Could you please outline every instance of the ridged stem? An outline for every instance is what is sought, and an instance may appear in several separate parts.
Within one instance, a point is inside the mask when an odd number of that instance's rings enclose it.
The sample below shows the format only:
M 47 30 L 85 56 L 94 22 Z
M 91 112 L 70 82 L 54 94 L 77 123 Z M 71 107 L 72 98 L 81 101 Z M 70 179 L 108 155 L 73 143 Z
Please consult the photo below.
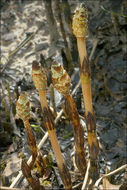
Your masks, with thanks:
M 80 124 L 80 120 L 78 112 L 74 101 L 71 95 L 72 94 L 69 94 L 65 95 L 65 97 L 67 101 L 67 110 L 69 114 L 70 119 L 72 122 L 74 130 L 74 136 L 75 152 L 75 161 L 77 166 L 79 170 L 82 174 L 85 174 L 86 170 L 86 161 L 85 157 L 84 142 L 84 131 L 82 125 Z
M 54 152 L 56 156 L 57 162 L 58 160 L 58 165 L 61 171 L 62 171 L 62 166 L 64 163 L 64 161 L 60 148 L 57 138 L 56 134 L 56 130 L 54 128 L 53 130 L 49 130 L 48 132 L 49 136 L 52 146 Z
M 45 90 L 41 90 L 39 91 L 40 101 L 42 109 L 42 111 L 44 107 L 48 108 L 47 100 L 46 95 L 46 91 Z
M 41 103 L 42 110 L 44 117 L 44 124 L 48 132 L 52 147 L 55 155 L 59 170 L 61 178 L 65 187 L 65 189 L 70 190 L 72 189 L 71 180 L 71 178 L 67 168 L 65 164 L 65 162 L 61 152 L 59 144 L 57 138 L 54 124 L 51 111 L 50 110 L 47 103 L 46 95 L 46 91 L 44 90 L 39 90 L 40 101 Z
M 78 47 L 80 64 L 81 70 L 80 74 L 82 90 L 84 102 L 85 108 L 85 114 L 87 127 L 88 137 L 88 141 L 90 157 L 91 164 L 90 170 L 90 174 L 94 182 L 98 177 L 98 167 L 97 162 L 99 149 L 98 142 L 96 135 L 96 127 L 95 116 L 93 110 L 92 102 L 91 83 L 90 70 L 90 66 L 88 61 L 86 49 L 85 38 L 78 38 L 77 36 L 77 43 Z
M 87 78 L 83 75 L 85 74 L 81 74 L 80 76 L 81 80 L 82 90 L 85 106 L 85 115 L 88 115 L 88 111 L 89 112 L 93 113 L 92 98 L 91 86 L 91 82 L 90 78 Z
M 79 54 L 80 64 L 82 65 L 84 58 L 85 57 L 87 57 L 86 45 L 85 38 L 83 37 L 78 37 L 77 40 L 77 45 Z
M 82 90 L 85 108 L 85 114 L 87 127 L 88 139 L 89 150 L 90 158 L 90 175 L 92 179 L 92 182 L 96 181 L 96 180 L 98 177 L 99 172 L 98 167 L 98 156 L 99 148 L 97 139 L 96 134 L 96 125 L 95 116 L 93 110 L 92 101 L 91 84 L 90 67 L 87 56 L 86 45 L 86 38 L 88 27 L 88 12 L 85 3 L 82 3 L 78 9 L 77 9 L 73 18 L 73 24 L 72 26 L 74 35 L 76 36 L 78 49 L 79 56 L 80 70 L 80 74 Z
M 52 80 L 55 87 L 62 95 L 64 95 L 66 102 L 65 107 L 67 115 L 68 114 L 73 126 L 74 130 L 74 135 L 75 153 L 75 162 L 77 167 L 82 174 L 85 174 L 86 168 L 86 164 L 84 146 L 84 131 L 82 125 L 80 124 L 80 120 L 79 116 L 74 100 L 71 95 L 69 91 L 70 91 L 71 84 L 71 80 L 65 69 L 59 64 L 57 63 L 53 64 L 51 69 L 52 73 Z
M 37 156 L 37 150 L 36 141 L 31 129 L 30 125 L 29 120 L 25 120 L 24 123 L 27 133 L 27 140 L 30 150 L 32 154 L 32 161 L 29 166 L 30 166 L 31 170 L 32 169 L 36 160 Z

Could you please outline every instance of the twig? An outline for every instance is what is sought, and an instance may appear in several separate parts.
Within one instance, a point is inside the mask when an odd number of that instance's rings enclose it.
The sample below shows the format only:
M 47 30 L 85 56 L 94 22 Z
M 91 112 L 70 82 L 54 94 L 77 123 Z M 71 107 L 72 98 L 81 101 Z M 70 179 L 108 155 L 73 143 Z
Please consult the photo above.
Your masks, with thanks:
M 71 96 L 73 96 L 79 87 L 81 83 L 80 79 L 79 81 L 73 90 L 71 94 L 73 95 Z
M 111 14 L 112 13 L 117 16 L 120 16 L 126 18 L 127 16 L 127 15 L 121 14 L 116 12 L 110 11 L 106 9 L 105 9 L 103 5 L 101 5 L 100 8 L 105 11 Z
M 106 177 L 110 176 L 126 168 L 127 166 L 127 164 L 124 165 L 113 171 L 109 173 L 104 175 L 96 181 L 95 186 L 93 187 L 97 188 L 102 179 Z
M 72 187 L 72 189 L 76 189 L 83 183 L 81 182 Z
M 93 48 L 92 49 L 89 57 L 89 61 L 91 61 L 93 56 L 98 44 L 99 40 L 98 39 L 94 39 L 96 40 L 93 42 Z
M 90 161 L 89 159 L 86 172 L 85 176 L 81 190 L 84 190 L 86 187 L 87 182 L 88 178 L 89 171 L 90 167 Z

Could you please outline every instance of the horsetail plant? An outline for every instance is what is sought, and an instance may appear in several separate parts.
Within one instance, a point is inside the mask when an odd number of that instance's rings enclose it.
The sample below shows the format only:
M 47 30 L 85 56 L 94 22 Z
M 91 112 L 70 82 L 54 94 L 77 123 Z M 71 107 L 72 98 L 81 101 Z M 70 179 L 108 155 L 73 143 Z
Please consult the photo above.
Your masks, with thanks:
M 86 37 L 88 26 L 88 13 L 86 8 L 84 4 L 80 4 L 82 5 L 77 9 L 73 18 L 73 24 L 72 29 L 73 27 L 73 32 L 77 39 L 77 43 L 79 56 L 80 68 L 81 68 L 80 75 L 82 90 L 85 107 L 85 113 L 87 128 L 88 136 L 88 140 L 90 159 L 90 165 L 91 165 L 90 169 L 90 173 L 93 181 L 95 181 L 98 177 L 98 164 L 97 162 L 99 150 L 98 143 L 96 135 L 96 126 L 95 117 L 92 104 L 91 82 L 91 78 L 90 67 L 87 55 L 86 46 Z
M 36 179 L 32 177 L 31 172 L 31 171 L 33 168 L 33 167 L 35 163 L 38 169 L 38 170 L 40 174 L 42 169 L 41 167 L 41 163 L 40 165 L 36 159 L 38 155 L 38 149 L 37 151 L 36 141 L 31 129 L 29 121 L 30 115 L 30 103 L 28 97 L 29 96 L 25 93 L 22 93 L 19 97 L 19 98 L 16 105 L 16 111 L 18 116 L 23 120 L 25 128 L 26 128 L 27 134 L 27 141 L 32 154 L 32 160 L 29 166 L 24 159 L 22 162 L 21 168 L 23 173 L 23 174 L 26 178 L 28 182 L 31 186 L 33 190 L 39 189 L 40 190 L 44 190 L 44 189 L 40 184 L 39 180 Z
M 65 187 L 65 189 L 70 190 L 72 189 L 71 179 L 70 174 L 66 166 L 65 161 L 62 155 L 59 144 L 57 139 L 55 127 L 52 113 L 48 105 L 46 96 L 46 92 L 47 82 L 46 73 L 45 71 L 37 61 L 33 61 L 32 68 L 32 77 L 36 88 L 39 92 L 41 107 L 42 107 L 42 111 L 44 118 L 44 125 L 48 132 L 48 133 L 51 143 L 56 159 L 61 178 Z
M 74 130 L 74 135 L 75 153 L 75 162 L 77 167 L 82 174 L 85 174 L 86 168 L 86 163 L 84 145 L 84 131 L 82 125 L 80 124 L 80 120 L 78 112 L 74 101 L 73 98 L 70 93 L 71 80 L 69 76 L 66 71 L 67 70 L 64 70 L 63 66 L 57 63 L 53 63 L 52 66 L 51 70 L 52 72 L 52 79 L 54 86 L 59 92 L 59 93 L 63 94 L 66 100 L 66 108 L 67 112 L 69 115 L 70 119 L 72 122 Z
M 36 141 L 31 129 L 29 121 L 30 115 L 30 103 L 28 97 L 29 96 L 25 93 L 22 93 L 19 97 L 19 98 L 16 105 L 16 110 L 17 114 L 19 117 L 20 118 L 23 120 L 25 128 L 26 128 L 27 134 L 27 141 L 32 154 L 32 162 L 30 164 L 30 168 L 32 169 L 36 159 L 37 155 L 37 150 Z

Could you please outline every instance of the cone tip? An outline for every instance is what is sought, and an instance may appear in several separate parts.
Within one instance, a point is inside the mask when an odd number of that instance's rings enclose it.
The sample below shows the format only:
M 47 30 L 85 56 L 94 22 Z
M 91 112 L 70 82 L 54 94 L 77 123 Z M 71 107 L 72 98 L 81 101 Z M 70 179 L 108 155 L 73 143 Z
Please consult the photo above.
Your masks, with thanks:
M 40 70 L 39 62 L 35 60 L 34 60 L 32 64 L 32 70 Z

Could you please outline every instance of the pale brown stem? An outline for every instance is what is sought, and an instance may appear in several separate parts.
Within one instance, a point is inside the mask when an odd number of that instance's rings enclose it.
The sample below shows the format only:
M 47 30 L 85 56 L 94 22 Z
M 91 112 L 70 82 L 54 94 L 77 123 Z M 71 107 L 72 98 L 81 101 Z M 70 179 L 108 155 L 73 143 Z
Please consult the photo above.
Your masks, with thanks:
M 44 90 L 40 90 L 39 93 L 40 97 L 40 101 L 42 109 L 45 107 L 48 107 L 46 95 L 46 91 Z
M 83 37 L 81 38 L 77 38 L 77 43 L 79 55 L 80 63 L 80 67 L 82 64 L 85 56 L 86 58 L 87 56 L 86 45 L 85 38 Z
M 51 116 L 49 115 L 46 116 L 46 117 L 50 120 L 46 121 L 45 126 L 47 128 L 49 136 L 53 150 L 56 157 L 56 161 L 57 161 L 60 174 L 62 180 L 65 187 L 65 189 L 70 190 L 72 189 L 71 180 L 71 178 L 67 168 L 65 164 L 64 159 L 61 152 L 59 144 L 57 139 L 54 123 L 52 122 L 52 118 L 50 118 Z M 48 107 L 46 95 L 46 91 L 44 90 L 40 90 L 39 92 L 40 100 L 43 113 L 46 109 L 48 115 L 49 114 L 50 112 L 50 111 Z M 45 118 L 45 114 L 44 116 Z
M 60 146 L 59 146 L 56 134 L 56 130 L 55 129 L 51 131 L 49 130 L 48 132 L 49 136 L 52 146 L 54 153 L 56 157 L 56 159 L 58 162 L 59 169 L 63 170 L 62 169 L 62 165 L 64 164 L 64 160 L 60 149 Z
M 96 135 L 96 125 L 95 118 L 93 110 L 92 101 L 91 84 L 90 71 L 89 62 L 88 61 L 86 48 L 85 37 L 81 37 L 83 38 L 77 38 L 77 43 L 79 55 L 79 59 L 81 71 L 80 75 L 82 88 L 83 98 L 84 99 L 85 111 L 86 120 L 88 137 L 89 152 L 90 156 L 90 162 L 91 166 L 90 170 L 90 174 L 94 182 L 97 179 L 98 175 L 98 169 L 97 160 L 99 148 L 98 147 L 98 143 Z
M 84 85 L 84 81 L 82 79 L 81 81 L 82 87 L 82 91 L 84 100 L 85 108 L 85 113 L 87 116 L 88 112 L 94 113 L 93 112 L 92 97 L 91 88 L 91 84 L 89 83 Z
M 85 80 L 81 80 L 82 88 L 83 95 L 85 107 L 85 112 L 87 116 L 88 112 L 94 113 L 93 112 L 92 100 L 91 85 L 91 81 L 88 81 L 90 82 L 86 84 Z M 80 66 L 82 66 L 82 64 L 85 57 L 87 60 L 87 56 L 86 45 L 85 38 L 81 37 L 83 38 L 77 38 L 77 43 L 79 55 L 80 62 Z

